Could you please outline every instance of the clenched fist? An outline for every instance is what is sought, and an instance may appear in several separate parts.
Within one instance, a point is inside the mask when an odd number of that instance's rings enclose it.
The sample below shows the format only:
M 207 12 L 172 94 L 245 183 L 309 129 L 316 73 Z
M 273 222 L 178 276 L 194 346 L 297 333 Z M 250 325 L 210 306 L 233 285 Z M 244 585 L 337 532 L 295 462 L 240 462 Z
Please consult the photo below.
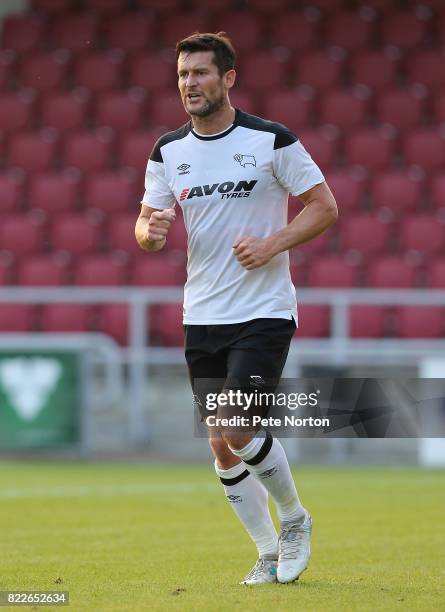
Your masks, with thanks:
M 240 263 L 245 269 L 250 270 L 260 267 L 268 263 L 273 256 L 274 255 L 270 247 L 270 241 L 266 238 L 261 238 L 249 236 L 244 236 L 237 239 L 233 244 L 234 254 Z
M 147 229 L 146 239 L 150 241 L 159 241 L 165 239 L 168 233 L 170 227 L 176 216 L 174 208 L 171 208 L 160 211 L 154 211 L 150 216 Z

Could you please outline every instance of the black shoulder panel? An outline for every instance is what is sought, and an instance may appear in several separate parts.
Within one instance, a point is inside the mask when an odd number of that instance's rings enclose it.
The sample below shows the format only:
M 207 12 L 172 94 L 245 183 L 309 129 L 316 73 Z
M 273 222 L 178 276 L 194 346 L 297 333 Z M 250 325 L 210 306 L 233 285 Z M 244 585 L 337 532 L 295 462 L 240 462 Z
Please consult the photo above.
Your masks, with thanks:
M 246 113 L 240 111 L 238 117 L 237 124 L 240 126 L 255 130 L 267 132 L 275 134 L 274 149 L 277 149 L 288 146 L 298 141 L 298 137 L 285 126 L 282 124 L 266 120 L 256 116 Z
M 187 136 L 190 131 L 190 121 L 176 130 L 167 133 L 161 136 L 157 141 L 154 146 L 150 156 L 150 160 L 158 162 L 163 162 L 161 151 L 161 147 L 173 141 L 182 139 Z

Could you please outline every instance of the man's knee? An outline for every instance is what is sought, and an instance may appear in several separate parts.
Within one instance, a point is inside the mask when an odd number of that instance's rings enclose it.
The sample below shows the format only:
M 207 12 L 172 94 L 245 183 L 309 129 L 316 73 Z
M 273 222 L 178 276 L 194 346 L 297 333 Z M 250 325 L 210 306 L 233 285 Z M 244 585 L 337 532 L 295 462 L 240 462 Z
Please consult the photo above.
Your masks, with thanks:
M 221 434 L 223 439 L 225 443 L 233 449 L 238 450 L 243 448 L 252 440 L 255 435 L 255 431 L 243 433 L 230 431 L 226 431 Z

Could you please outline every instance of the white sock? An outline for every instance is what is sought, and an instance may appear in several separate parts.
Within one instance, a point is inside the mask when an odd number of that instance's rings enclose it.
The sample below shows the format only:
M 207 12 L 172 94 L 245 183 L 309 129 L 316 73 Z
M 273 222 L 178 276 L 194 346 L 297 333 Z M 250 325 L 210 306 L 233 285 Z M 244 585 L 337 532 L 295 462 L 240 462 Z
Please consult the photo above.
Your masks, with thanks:
M 220 478 L 227 498 L 238 517 L 246 529 L 257 548 L 260 557 L 267 556 L 277 557 L 278 536 L 270 515 L 268 504 L 268 494 L 266 490 L 247 470 L 243 462 L 225 470 L 218 467 L 215 460 L 215 471 Z
M 278 439 L 272 437 L 270 433 L 266 431 L 266 437 L 255 436 L 245 447 L 239 450 L 231 448 L 232 453 L 241 458 L 250 472 L 255 476 L 268 491 L 276 503 L 278 516 L 281 523 L 297 522 L 303 519 L 305 515 L 305 511 L 299 499 L 284 449 Z

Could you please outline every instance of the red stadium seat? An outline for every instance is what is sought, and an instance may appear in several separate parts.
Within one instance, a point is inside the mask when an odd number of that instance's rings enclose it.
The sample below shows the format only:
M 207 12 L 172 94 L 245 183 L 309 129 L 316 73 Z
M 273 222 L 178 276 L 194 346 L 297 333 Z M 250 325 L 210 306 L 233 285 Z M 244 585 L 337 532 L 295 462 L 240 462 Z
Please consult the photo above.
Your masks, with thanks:
M 353 338 L 380 338 L 385 336 L 385 320 L 387 313 L 387 308 L 376 306 L 372 306 L 352 305 L 349 310 L 349 335 Z
M 0 262 L 0 286 L 7 286 L 11 284 L 11 268 L 12 268 L 11 264 L 5 261 L 6 262 Z
M 298 327 L 295 333 L 295 337 L 306 338 L 324 338 L 330 336 L 330 310 L 328 306 L 322 305 L 313 305 L 304 303 L 302 304 L 298 304 Z
M 298 135 L 302 143 L 316 163 L 322 168 L 332 165 L 338 153 L 338 132 L 330 126 L 322 126 L 315 129 L 308 128 L 299 130 Z
M 355 265 L 351 264 L 340 256 L 326 256 L 317 258 L 310 262 L 308 274 L 308 287 L 352 287 L 357 286 L 359 279 L 359 268 Z
M 42 251 L 44 235 L 42 226 L 34 216 L 29 214 L 13 214 L 8 216 L 4 216 L 0 225 L 0 250 L 9 251 L 18 257 L 26 255 L 34 255 Z
M 189 118 L 185 111 L 181 101 L 176 90 L 163 93 L 151 100 L 151 112 L 149 117 L 153 126 L 163 126 L 168 129 L 164 130 L 164 131 L 176 129 L 183 124 L 186 123 Z
M 138 53 L 129 59 L 128 72 L 129 85 L 142 87 L 147 90 L 157 92 L 167 90 L 175 91 L 177 96 L 177 75 L 175 59 L 173 54 L 160 51 L 146 53 Z M 152 77 L 156 74 L 156 78 Z
M 7 132 L 12 132 L 21 129 L 30 128 L 33 116 L 35 95 L 26 90 L 15 93 L 0 93 L 0 130 Z
M 341 129 L 348 129 L 356 127 L 364 123 L 367 111 L 368 103 L 368 95 L 363 91 L 358 88 L 349 90 L 335 89 L 325 92 L 321 98 L 320 103 L 320 118 L 323 123 L 332 124 Z
M 445 88 L 436 93 L 433 97 L 432 102 L 433 110 L 435 121 L 439 124 L 445 123 Z
M 359 211 L 364 197 L 366 184 L 363 173 L 352 170 L 340 170 L 334 171 L 332 170 L 325 173 L 326 181 L 332 191 L 341 211 Z
M 413 86 L 408 89 L 395 88 L 382 91 L 376 98 L 376 104 L 377 118 L 379 123 L 388 123 L 402 130 L 420 125 L 425 109 L 426 92 L 423 87 Z
M 296 64 L 297 69 L 296 76 L 296 84 L 299 85 L 303 84 L 308 85 L 318 90 L 327 89 L 339 84 L 342 72 L 344 54 L 338 50 L 329 49 L 326 51 L 316 51 L 299 56 L 298 54 Z
M 59 286 L 67 284 L 67 263 L 63 258 L 59 257 L 42 255 L 44 256 L 33 257 L 25 259 L 18 267 L 17 274 L 17 281 L 19 285 L 26 286 Z
M 108 129 L 100 129 L 93 131 L 80 131 L 66 137 L 64 144 L 64 161 L 65 165 L 75 167 L 86 174 L 107 170 L 110 163 L 110 159 L 112 147 L 112 132 Z
M 128 172 L 121 171 L 120 173 L 109 172 L 94 174 L 87 179 L 85 187 L 85 204 L 88 209 L 100 209 L 107 213 L 112 213 L 119 211 L 127 210 L 131 205 L 133 208 L 136 201 L 134 177 Z
M 101 306 L 98 317 L 99 323 L 99 331 L 100 331 L 114 338 L 120 345 L 127 345 L 129 336 L 129 317 L 128 306 L 125 304 L 106 304 Z
M 232 106 L 236 108 L 240 109 L 245 112 L 257 115 L 260 111 L 261 105 L 261 101 L 259 101 L 257 96 L 252 92 L 241 90 L 236 87 L 230 91 L 230 98 Z
M 85 55 L 79 58 L 75 64 L 74 71 L 74 79 L 76 84 L 87 88 L 95 92 L 97 92 L 120 86 L 122 79 L 123 55 L 120 51 L 106 51 L 104 52 L 98 52 Z
M 64 213 L 54 218 L 51 229 L 51 244 L 53 249 L 66 251 L 75 255 L 89 253 L 95 251 L 100 247 L 101 233 L 101 227 L 96 217 L 89 213 Z
M 61 48 L 65 48 L 71 51 L 76 52 L 85 51 L 93 49 L 97 46 L 98 38 L 98 23 L 95 17 L 89 13 L 76 13 L 62 13 L 54 18 L 51 29 L 52 37 L 55 46 Z
M 11 15 L 4 18 L 1 38 L 2 42 L 2 47 L 12 49 L 19 53 L 23 53 L 34 50 L 39 47 L 43 46 L 45 31 L 45 24 L 44 20 L 34 15 Z
M 64 13 L 72 9 L 74 9 L 79 0 L 32 0 L 32 6 L 33 10 L 41 12 L 44 14 L 51 14 Z
M 15 52 L 8 50 L 5 51 L 0 49 L 0 89 L 7 89 L 10 83 L 14 71 L 15 56 Z
M 388 127 L 378 126 L 374 128 L 359 128 L 350 133 L 345 135 L 344 145 L 345 151 L 349 164 L 361 165 L 368 170 L 380 170 L 390 166 L 395 153 L 395 131 Z
M 273 91 L 270 95 L 266 96 L 263 102 L 263 112 L 265 117 L 270 120 L 280 122 L 284 124 L 290 129 L 297 132 L 299 128 L 307 126 L 310 122 L 310 115 L 312 103 L 311 96 L 306 94 L 300 90 L 287 90 Z
M 108 14 L 117 13 L 123 11 L 128 8 L 128 4 L 127 0 L 88 0 L 88 10 L 100 13 L 104 16 Z
M 154 145 L 158 139 L 166 130 L 162 127 L 157 127 L 150 130 L 140 131 L 130 131 L 121 135 L 118 156 L 118 162 L 120 167 L 130 167 L 135 169 L 141 173 L 145 173 L 147 162 Z
M 433 176 L 431 183 L 431 199 L 432 203 L 435 208 L 445 208 L 445 174 L 439 171 L 439 173 Z
M 272 5 L 269 0 L 249 0 L 248 6 L 252 12 L 265 12 L 274 14 L 279 13 L 285 11 L 288 5 L 289 4 L 287 0 L 275 0 Z
M 419 252 L 424 255 L 428 255 L 437 254 L 444 251 L 445 247 L 445 227 L 444 222 L 438 215 L 428 214 L 422 214 L 412 215 L 402 219 L 397 233 L 399 237 L 400 247 L 404 250 L 414 250 Z
M 417 277 L 417 270 L 415 266 L 411 265 L 402 257 L 390 256 L 377 258 L 369 264 L 367 278 L 367 283 L 369 287 L 389 288 L 409 288 L 415 286 Z
M 75 283 L 81 286 L 121 286 L 127 284 L 127 268 L 124 262 L 120 259 L 107 255 L 93 255 L 89 256 L 85 256 L 78 261 L 75 267 Z
M 137 215 L 133 212 L 128 212 L 124 213 L 116 213 L 111 216 L 109 224 L 108 235 L 108 244 L 110 249 L 115 250 L 121 250 L 132 256 L 139 256 L 143 253 L 135 238 L 134 231 Z M 168 240 L 170 241 L 170 232 Z
M 177 250 L 186 252 L 187 248 L 187 235 L 182 214 L 179 207 L 176 207 L 176 219 L 169 229 L 166 246 L 165 248 L 170 251 L 173 250 Z
M 57 132 L 50 129 L 45 129 L 35 132 L 19 132 L 11 136 L 9 145 L 8 160 L 10 166 L 20 168 L 28 172 L 45 171 L 51 170 L 54 166 L 56 157 L 57 145 Z
M 386 249 L 390 230 L 390 225 L 383 223 L 377 216 L 367 213 L 346 217 L 341 221 L 340 228 L 341 247 L 346 250 L 355 250 L 367 256 L 383 253 Z
M 59 50 L 49 53 L 34 53 L 24 58 L 21 64 L 21 81 L 23 86 L 35 89 L 41 91 L 45 91 L 64 87 L 66 83 L 68 66 L 69 54 L 63 50 Z
M 2 333 L 7 332 L 22 332 L 31 331 L 33 322 L 33 307 L 26 304 L 22 304 L 0 303 L 0 330 Z
M 235 48 L 241 52 L 247 49 L 254 49 L 261 45 L 262 37 L 262 21 L 259 15 L 254 12 L 250 6 L 250 10 L 244 11 L 233 11 L 221 13 L 218 17 L 218 28 L 223 31 L 228 32 Z
M 370 13 L 358 12 L 343 12 L 333 15 L 327 22 L 325 28 L 325 39 L 328 45 L 334 45 L 355 51 L 359 48 L 369 46 L 372 41 L 374 30 L 374 16 Z
M 158 13 L 170 12 L 174 12 L 179 11 L 184 3 L 184 0 L 138 0 L 137 2 L 138 6 L 142 9 L 147 9 L 154 10 Z M 199 8 L 203 7 L 199 3 Z
M 445 308 L 436 306 L 405 306 L 397 309 L 395 318 L 397 335 L 402 338 L 440 338 L 444 336 Z
M 270 41 L 272 45 L 276 47 L 281 46 L 292 49 L 304 50 L 316 46 L 318 38 L 318 27 L 316 21 L 309 19 L 305 12 L 291 12 L 275 13 L 271 16 L 270 33 Z
M 19 212 L 23 201 L 24 193 L 24 181 L 20 173 L 8 172 L 0 174 L 0 191 L 1 195 L 0 202 L 0 211 L 2 214 L 6 212 Z
M 85 332 L 90 331 L 91 306 L 80 304 L 75 304 L 56 303 L 43 306 L 41 311 L 40 324 L 42 331 L 49 332 Z
M 405 213 L 413 210 L 419 205 L 422 199 L 424 185 L 421 176 L 409 171 L 392 171 L 379 174 L 375 176 L 371 184 L 371 197 L 373 208 L 383 207 L 391 209 L 395 213 L 400 212 Z
M 66 211 L 71 211 L 75 209 L 79 200 L 80 190 L 80 186 L 78 177 L 69 172 L 55 173 L 51 173 L 35 175 L 30 181 L 29 188 L 29 206 L 35 209 L 40 209 L 50 213 L 54 213 Z
M 323 15 L 330 12 L 332 13 L 337 12 L 344 8 L 344 0 L 309 0 L 307 4 L 312 8 L 319 8 Z
M 90 96 L 87 90 L 79 88 L 68 91 L 61 91 L 49 92 L 42 96 L 41 103 L 41 121 L 43 125 L 56 128 L 63 132 L 69 130 L 78 129 L 86 126 L 87 116 Z
M 406 134 L 403 140 L 403 146 L 402 150 L 406 163 L 417 165 L 427 171 L 443 168 L 445 161 L 445 134 L 438 132 L 436 128 L 419 128 Z
M 441 289 L 445 289 L 445 258 L 442 258 L 433 260 L 427 271 L 428 281 L 428 285 L 433 288 Z
M 185 268 L 182 263 L 178 263 L 177 259 L 166 254 L 143 254 L 135 263 L 133 267 L 133 284 L 139 286 L 183 286 L 185 278 Z
M 400 63 L 400 53 L 396 48 L 391 48 L 383 50 L 378 49 L 366 50 L 356 54 L 351 58 L 350 71 L 352 83 L 361 84 L 377 90 L 396 84 L 397 73 Z
M 332 228 L 329 232 L 325 232 L 313 239 L 295 248 L 291 254 L 299 256 L 301 253 L 308 262 L 313 255 L 327 252 L 331 242 L 333 234 Z M 297 264 L 292 271 L 295 275 L 295 279 L 296 285 L 301 285 L 303 282 L 303 271 L 298 263 Z
M 241 79 L 245 87 L 253 90 L 265 88 L 279 88 L 288 83 L 288 68 L 287 61 L 277 54 L 274 54 L 269 51 L 257 50 L 244 56 L 240 62 L 240 67 Z
M 143 120 L 144 112 L 144 104 L 146 100 L 146 96 L 143 88 L 134 88 L 126 92 L 120 91 L 112 91 L 104 92 L 96 98 L 95 109 L 95 121 L 97 126 L 109 126 L 116 130 L 131 129 L 140 128 Z
M 151 336 L 153 343 L 168 346 L 184 346 L 183 317 L 183 309 L 181 304 L 163 304 L 152 307 L 151 328 Z
M 122 49 L 127 52 L 136 51 L 152 46 L 155 33 L 155 22 L 151 15 L 138 13 L 126 13 L 115 16 L 106 23 L 106 38 L 108 47 Z
M 407 70 L 410 82 L 420 83 L 430 88 L 445 87 L 445 52 L 436 50 L 420 50 L 409 58 L 407 65 Z
M 381 45 L 394 45 L 403 49 L 412 49 L 422 45 L 427 37 L 428 24 L 426 20 L 418 16 L 414 11 L 407 10 L 393 13 L 389 15 L 381 22 L 380 33 Z
M 190 35 L 190 33 L 197 31 L 204 32 L 208 31 L 209 22 L 207 13 L 200 11 L 194 11 L 189 10 L 185 11 L 174 11 L 165 16 L 160 23 L 159 29 L 161 44 L 164 47 L 175 47 L 177 41 Z

